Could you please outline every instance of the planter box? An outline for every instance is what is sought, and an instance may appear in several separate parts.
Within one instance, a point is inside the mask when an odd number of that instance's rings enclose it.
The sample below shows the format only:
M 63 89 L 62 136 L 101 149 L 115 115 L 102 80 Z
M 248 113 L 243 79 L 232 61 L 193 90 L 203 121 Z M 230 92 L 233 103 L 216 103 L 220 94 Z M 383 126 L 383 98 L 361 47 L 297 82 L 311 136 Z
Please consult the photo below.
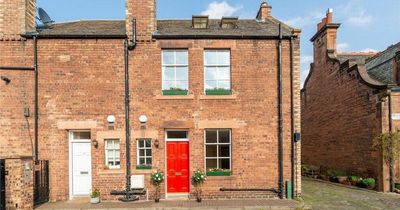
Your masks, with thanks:
M 90 201 L 91 204 L 96 204 L 100 203 L 100 197 L 94 197 L 96 198 L 91 198 Z
M 231 171 L 207 171 L 206 174 L 208 176 L 231 176 Z
M 163 95 L 188 95 L 188 90 L 163 90 L 162 93 L 163 91 Z
M 395 188 L 399 190 L 400 190 L 400 183 L 395 183 Z
M 136 168 L 138 170 L 148 170 L 152 169 L 152 166 L 144 165 L 137 165 Z
M 232 93 L 232 91 L 231 90 L 219 89 L 213 90 L 215 89 L 209 89 L 211 90 L 206 90 L 206 95 L 231 95 Z

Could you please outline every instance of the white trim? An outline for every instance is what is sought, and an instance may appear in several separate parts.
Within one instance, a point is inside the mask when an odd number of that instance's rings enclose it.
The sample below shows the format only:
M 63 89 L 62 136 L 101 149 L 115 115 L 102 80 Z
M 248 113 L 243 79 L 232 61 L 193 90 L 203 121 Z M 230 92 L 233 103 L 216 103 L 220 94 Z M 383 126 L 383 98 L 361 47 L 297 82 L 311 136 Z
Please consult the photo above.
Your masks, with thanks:
M 121 150 L 120 152 L 121 143 L 120 139 L 104 139 L 104 152 L 105 150 L 104 157 L 105 165 L 110 169 L 120 169 L 121 167 Z M 108 152 L 111 150 L 115 152 L 119 151 L 118 152 L 120 157 L 119 156 L 119 160 L 120 164 L 119 165 L 109 166 L 108 163 Z M 107 149 L 107 146 L 109 141 L 114 141 L 114 146 L 115 148 L 115 141 L 117 141 L 119 142 L 118 146 L 119 146 L 118 150 L 114 148 L 114 149 Z M 116 162 L 116 158 L 114 153 L 114 165 Z
M 187 129 L 166 129 L 165 132 L 165 141 L 168 142 L 184 142 L 189 141 L 189 136 L 188 138 L 189 132 Z M 168 138 L 167 136 L 167 132 L 169 131 L 186 131 L 187 137 L 185 138 L 178 138 L 180 139 L 172 138 Z
M 147 162 L 147 158 L 151 158 L 151 165 L 148 166 L 153 166 L 153 143 L 152 139 L 148 138 L 137 138 L 136 141 L 136 155 L 137 159 L 136 166 L 140 166 L 140 157 L 145 158 L 145 162 Z M 150 149 L 151 151 L 151 156 L 147 156 L 147 151 L 145 151 L 145 156 L 140 156 L 139 151 L 139 149 L 143 149 L 145 150 Z M 150 142 L 150 147 L 146 147 L 145 142 L 144 142 L 144 146 L 143 148 L 139 148 L 139 141 L 147 141 L 145 140 L 149 140 Z
M 219 166 L 219 159 L 229 159 L 230 165 L 229 163 L 231 172 L 232 172 L 232 160 L 233 156 L 232 151 L 232 129 L 223 128 L 217 129 L 211 128 L 209 129 L 205 128 L 204 131 L 204 169 L 207 173 L 206 160 L 208 159 L 212 159 L 217 160 L 217 168 L 221 168 Z M 206 134 L 207 130 L 212 130 L 217 131 L 217 143 L 206 143 Z M 219 139 L 219 130 L 229 130 L 229 137 L 230 143 L 218 143 Z M 229 145 L 229 149 L 230 155 L 229 157 L 219 157 L 219 152 L 218 145 Z M 207 157 L 206 152 L 206 146 L 209 145 L 216 145 L 217 147 L 217 157 Z
M 73 139 L 73 133 L 76 132 L 87 132 L 91 133 L 91 131 L 89 130 L 71 130 L 69 131 L 68 132 L 68 138 L 69 144 L 68 142 L 69 148 L 68 147 L 69 159 L 68 167 L 69 179 L 69 200 L 71 200 L 75 197 L 80 197 L 78 196 L 74 196 L 73 193 L 73 185 L 72 168 L 73 168 L 72 161 L 72 144 L 75 143 L 90 143 L 91 145 L 91 139 L 81 139 L 77 140 Z M 92 170 L 92 168 L 89 169 Z
M 209 67 L 229 67 L 229 90 L 233 91 L 232 90 L 232 74 L 231 69 L 232 71 L 231 53 L 231 49 L 205 49 L 203 52 L 203 93 L 206 94 L 206 68 Z M 229 65 L 206 65 L 206 52 L 224 52 L 228 51 L 229 53 Z M 214 80 L 217 81 L 217 87 L 215 88 L 218 88 L 218 79 Z M 219 72 L 219 69 L 218 70 Z

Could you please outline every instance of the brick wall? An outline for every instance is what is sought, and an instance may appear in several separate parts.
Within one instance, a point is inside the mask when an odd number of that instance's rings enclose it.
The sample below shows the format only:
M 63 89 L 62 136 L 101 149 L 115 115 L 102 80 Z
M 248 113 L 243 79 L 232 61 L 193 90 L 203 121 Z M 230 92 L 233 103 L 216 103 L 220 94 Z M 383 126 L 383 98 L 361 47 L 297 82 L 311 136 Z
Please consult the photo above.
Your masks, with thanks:
M 156 15 L 156 0 L 126 0 L 126 24 L 127 34 L 132 40 L 132 19 L 136 17 L 137 40 L 152 40 L 152 33 L 156 30 L 157 26 Z
M 302 149 L 302 163 L 320 166 L 330 169 L 342 170 L 349 174 L 362 175 L 360 176 L 378 178 L 379 187 L 382 191 L 382 168 L 380 154 L 376 151 L 372 150 L 372 139 L 376 137 L 381 132 L 382 128 L 381 111 L 386 109 L 381 107 L 381 102 L 377 93 L 376 89 L 368 87 L 362 80 L 357 68 L 352 67 L 355 63 L 345 63 L 341 65 L 336 58 L 336 30 L 319 31 L 319 35 L 314 43 L 314 62 L 311 68 L 311 72 L 306 81 L 302 94 L 301 102 L 302 106 L 302 132 L 303 136 Z
M 0 0 L 0 40 L 17 40 L 21 39 L 20 34 L 24 34 L 26 32 L 34 30 L 35 26 L 36 4 L 36 0 Z

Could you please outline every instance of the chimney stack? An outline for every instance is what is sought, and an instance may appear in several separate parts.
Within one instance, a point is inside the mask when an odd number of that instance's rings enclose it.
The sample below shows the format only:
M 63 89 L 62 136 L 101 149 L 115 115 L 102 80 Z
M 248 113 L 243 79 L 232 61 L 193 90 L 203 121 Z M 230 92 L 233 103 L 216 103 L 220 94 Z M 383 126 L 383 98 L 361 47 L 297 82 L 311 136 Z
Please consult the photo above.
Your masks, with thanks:
M 271 14 L 272 6 L 268 5 L 266 1 L 263 1 L 261 4 L 261 5 L 256 18 L 257 20 L 264 21 L 269 17 L 271 16 Z
M 157 27 L 156 12 L 156 0 L 126 0 L 126 31 L 129 39 L 132 39 L 132 21 L 134 17 L 136 20 L 136 37 L 137 41 L 148 41 L 152 39 L 152 35 L 154 31 L 156 31 Z
M 340 24 L 336 23 L 333 23 L 333 9 L 329 8 L 326 14 L 326 15 L 317 26 L 317 32 L 313 37 L 311 40 L 314 44 L 314 51 L 318 48 L 322 46 L 325 46 L 326 50 L 336 52 L 336 45 L 337 29 L 339 28 Z M 315 43 L 317 40 L 317 44 Z
M 35 20 L 36 14 L 36 0 L 0 0 L 0 40 L 20 40 L 21 36 L 19 35 L 34 31 L 36 28 L 36 24 Z

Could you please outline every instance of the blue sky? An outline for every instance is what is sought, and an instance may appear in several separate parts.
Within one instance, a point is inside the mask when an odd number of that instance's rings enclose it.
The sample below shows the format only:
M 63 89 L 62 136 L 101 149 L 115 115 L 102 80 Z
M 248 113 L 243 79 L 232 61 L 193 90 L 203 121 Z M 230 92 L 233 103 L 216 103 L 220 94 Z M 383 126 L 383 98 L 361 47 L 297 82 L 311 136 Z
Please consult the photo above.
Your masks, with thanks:
M 301 76 L 303 81 L 307 75 L 310 62 L 312 62 L 312 45 L 309 41 L 316 31 L 316 25 L 324 15 L 328 8 L 334 8 L 334 22 L 342 23 L 338 33 L 338 50 L 342 52 L 365 51 L 380 51 L 386 49 L 389 45 L 400 42 L 400 0 L 324 0 L 320 1 L 314 0 L 267 0 L 268 3 L 272 5 L 272 15 L 294 27 L 302 29 L 301 56 Z M 208 14 L 212 17 L 229 16 L 238 16 L 241 18 L 254 18 L 262 0 L 158 0 L 157 7 L 158 11 L 157 15 L 159 19 L 191 18 L 192 14 Z M 125 11 L 125 0 L 37 0 L 37 6 L 45 9 L 56 22 L 84 19 L 124 19 Z

